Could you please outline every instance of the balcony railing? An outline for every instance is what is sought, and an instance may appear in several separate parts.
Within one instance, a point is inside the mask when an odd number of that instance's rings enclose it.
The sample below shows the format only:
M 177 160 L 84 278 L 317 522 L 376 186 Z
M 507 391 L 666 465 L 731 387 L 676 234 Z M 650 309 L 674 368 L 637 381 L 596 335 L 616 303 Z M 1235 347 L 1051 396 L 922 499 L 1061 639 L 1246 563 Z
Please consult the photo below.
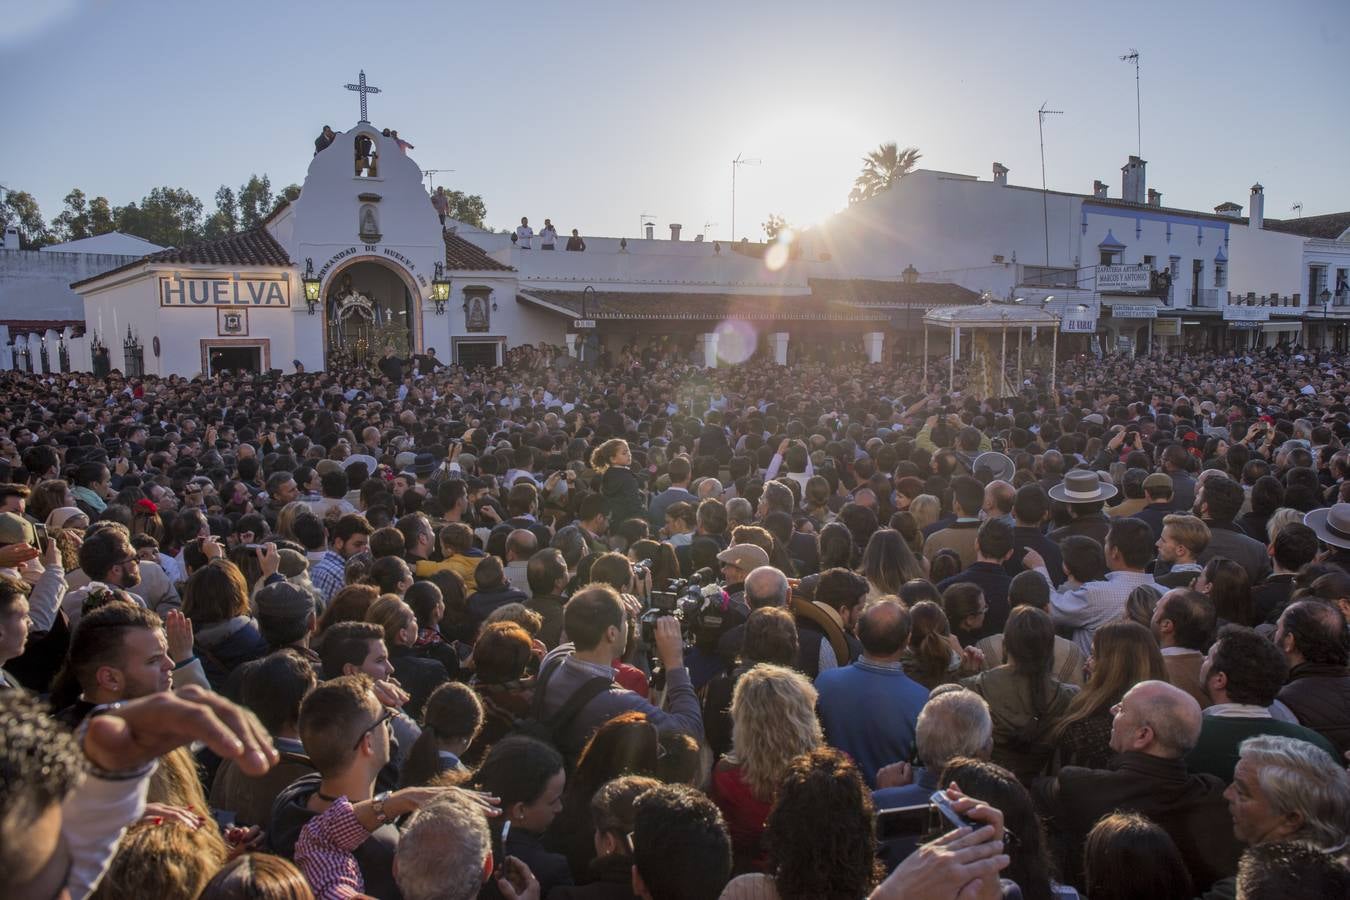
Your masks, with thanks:
M 1219 308 L 1220 290 L 1215 288 L 1203 289 L 1193 289 L 1191 291 L 1191 306 L 1201 308 Z

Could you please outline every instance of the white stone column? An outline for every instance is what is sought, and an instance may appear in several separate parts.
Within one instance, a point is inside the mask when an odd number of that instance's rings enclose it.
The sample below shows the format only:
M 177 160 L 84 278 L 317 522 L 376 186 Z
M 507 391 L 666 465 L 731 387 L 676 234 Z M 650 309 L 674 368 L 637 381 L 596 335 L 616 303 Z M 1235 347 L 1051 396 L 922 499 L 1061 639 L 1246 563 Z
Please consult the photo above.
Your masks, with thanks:
M 881 362 L 884 343 L 884 333 L 879 331 L 863 334 L 864 344 L 867 355 L 870 364 L 876 364 Z
M 22 366 L 19 362 L 25 349 L 29 348 L 29 335 L 26 333 L 22 333 L 16 336 L 11 361 L 11 366 L 26 372 L 27 370 L 26 366 Z M 31 353 L 29 358 L 31 361 Z
M 768 335 L 773 353 L 774 361 L 776 365 L 783 366 L 787 365 L 789 337 L 789 333 L 785 332 L 777 332 Z
M 699 343 L 702 351 L 705 368 L 716 368 L 718 364 L 717 348 L 718 344 L 718 334 L 714 332 L 699 334 Z
M 579 346 L 583 336 L 578 333 L 565 333 L 565 344 L 570 358 L 578 358 Z

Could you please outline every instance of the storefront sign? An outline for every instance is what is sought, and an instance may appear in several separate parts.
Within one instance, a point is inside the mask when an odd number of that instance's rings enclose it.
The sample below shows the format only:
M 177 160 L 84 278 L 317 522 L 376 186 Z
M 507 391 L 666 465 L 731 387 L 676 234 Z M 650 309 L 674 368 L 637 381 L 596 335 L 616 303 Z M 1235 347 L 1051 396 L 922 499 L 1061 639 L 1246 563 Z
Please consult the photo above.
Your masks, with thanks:
M 1097 323 L 1095 317 L 1080 317 L 1066 316 L 1060 319 L 1060 329 L 1061 333 L 1091 333 L 1095 332 Z
M 288 280 L 277 280 L 210 278 L 181 279 L 177 278 L 160 278 L 160 307 L 194 307 L 239 306 L 286 308 L 291 306 Z
M 1114 305 L 1112 309 L 1112 317 L 1119 319 L 1125 318 L 1138 319 L 1152 319 L 1157 318 L 1157 308 L 1153 306 L 1133 305 Z
M 1177 318 L 1158 318 L 1154 324 L 1153 329 L 1153 335 L 1158 336 L 1166 337 L 1169 336 L 1180 336 L 1181 332 L 1181 320 Z
M 1150 269 L 1142 265 L 1098 265 L 1097 270 L 1097 288 L 1099 292 L 1122 291 L 1147 291 L 1150 287 Z
M 1251 306 L 1230 306 L 1223 307 L 1222 317 L 1224 321 L 1233 322 L 1261 322 L 1268 321 L 1270 316 L 1270 308 Z
M 572 324 L 573 324 L 574 329 L 580 330 L 587 329 L 595 329 L 597 326 L 596 320 L 592 319 L 574 319 Z

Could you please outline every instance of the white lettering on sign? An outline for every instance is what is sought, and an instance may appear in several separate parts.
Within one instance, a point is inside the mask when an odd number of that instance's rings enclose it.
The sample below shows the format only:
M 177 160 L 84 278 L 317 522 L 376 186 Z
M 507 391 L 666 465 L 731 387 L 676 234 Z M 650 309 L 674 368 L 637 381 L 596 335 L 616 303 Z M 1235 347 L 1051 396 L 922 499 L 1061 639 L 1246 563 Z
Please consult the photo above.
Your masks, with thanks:
M 190 307 L 249 306 L 256 307 L 287 308 L 291 306 L 288 280 L 276 280 L 213 278 L 160 278 L 160 307 Z
M 347 258 L 361 254 L 373 254 L 381 253 L 385 256 L 400 263 L 417 281 L 425 289 L 428 285 L 428 281 L 425 275 L 418 271 L 414 262 L 401 253 L 390 248 L 385 248 L 381 251 L 378 245 L 372 244 L 364 244 L 359 247 L 353 246 L 343 249 L 327 259 L 317 273 L 317 277 L 321 280 L 325 278 L 332 267 L 337 263 Z

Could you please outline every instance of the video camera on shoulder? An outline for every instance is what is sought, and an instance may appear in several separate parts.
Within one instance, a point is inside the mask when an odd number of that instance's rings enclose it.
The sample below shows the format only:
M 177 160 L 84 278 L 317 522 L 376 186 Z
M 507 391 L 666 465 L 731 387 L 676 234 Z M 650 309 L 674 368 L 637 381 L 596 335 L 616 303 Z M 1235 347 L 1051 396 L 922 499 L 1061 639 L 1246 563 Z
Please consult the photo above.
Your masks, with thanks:
M 744 621 L 744 616 L 732 607 L 730 598 L 716 581 L 716 575 L 711 568 L 702 568 L 687 579 L 670 579 L 662 590 L 652 590 L 650 598 L 650 607 L 638 618 L 643 642 L 649 646 L 654 646 L 655 625 L 658 619 L 671 615 L 679 621 L 686 645 L 715 645 L 720 636 L 732 627 Z

